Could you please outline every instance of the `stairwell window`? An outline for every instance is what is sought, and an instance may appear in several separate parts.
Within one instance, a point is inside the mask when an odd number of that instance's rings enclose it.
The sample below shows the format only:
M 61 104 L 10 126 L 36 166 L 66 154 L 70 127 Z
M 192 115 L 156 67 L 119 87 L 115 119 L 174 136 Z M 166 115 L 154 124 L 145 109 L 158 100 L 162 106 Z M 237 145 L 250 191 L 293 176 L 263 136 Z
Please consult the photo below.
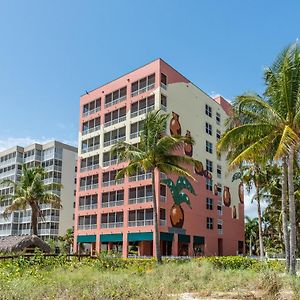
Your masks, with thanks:
M 221 118 L 220 113 L 217 112 L 216 115 L 216 122 L 219 126 L 220 124 Z
M 207 197 L 206 200 L 206 209 L 209 210 L 213 210 L 213 199 Z
M 206 160 L 206 167 L 207 171 L 212 172 L 213 172 L 213 162 L 207 159 Z
M 206 142 L 206 152 L 207 152 L 212 154 L 213 152 L 213 146 L 211 142 L 207 141 Z
M 206 224 L 207 229 L 212 230 L 213 230 L 213 218 L 209 217 L 207 217 L 206 222 L 207 226 Z
M 212 125 L 206 122 L 206 133 L 210 135 L 212 135 Z

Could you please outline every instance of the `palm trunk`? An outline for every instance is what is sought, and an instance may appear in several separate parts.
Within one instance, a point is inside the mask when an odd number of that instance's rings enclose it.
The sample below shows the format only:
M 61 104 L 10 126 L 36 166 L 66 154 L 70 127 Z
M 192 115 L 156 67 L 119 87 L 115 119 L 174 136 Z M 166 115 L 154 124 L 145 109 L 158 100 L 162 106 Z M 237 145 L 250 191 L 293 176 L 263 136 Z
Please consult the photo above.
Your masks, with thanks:
M 158 220 L 158 215 L 156 198 L 155 179 L 155 169 L 153 169 L 152 172 L 152 188 L 153 206 L 153 220 L 154 226 L 155 244 L 155 249 L 157 262 L 160 264 L 162 263 L 160 247 L 160 238 Z
M 249 246 L 249 255 L 251 258 L 252 254 L 252 233 L 251 231 Z
M 31 208 L 32 211 L 31 220 L 32 234 L 37 236 L 38 234 L 37 222 L 38 216 L 38 211 L 35 205 L 32 205 Z
M 259 186 L 260 185 L 256 184 L 257 202 L 258 219 L 259 237 L 259 242 L 260 254 L 260 258 L 263 259 L 264 257 L 264 249 L 262 233 L 262 218 L 261 209 L 260 196 L 259 192 L 260 192 Z
M 290 245 L 288 227 L 287 207 L 288 195 L 287 185 L 288 177 L 288 173 L 287 166 L 286 157 L 283 158 L 282 169 L 282 224 L 284 243 L 285 252 L 286 264 L 286 272 L 288 273 L 290 269 Z
M 293 169 L 294 159 L 294 148 L 292 147 L 289 153 L 288 162 L 288 180 L 289 208 L 290 230 L 290 273 L 292 274 L 296 274 L 296 220 L 295 205 L 294 188 L 293 177 L 294 173 Z

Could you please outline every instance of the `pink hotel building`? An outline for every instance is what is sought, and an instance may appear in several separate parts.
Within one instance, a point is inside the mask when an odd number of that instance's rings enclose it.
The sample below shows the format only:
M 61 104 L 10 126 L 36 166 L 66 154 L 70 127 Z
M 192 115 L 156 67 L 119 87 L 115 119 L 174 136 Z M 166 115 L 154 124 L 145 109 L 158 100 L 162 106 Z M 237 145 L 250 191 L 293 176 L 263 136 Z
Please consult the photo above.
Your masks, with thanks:
M 115 173 L 127 163 L 121 161 L 111 151 L 112 146 L 119 141 L 125 141 L 135 144 L 139 142 L 139 132 L 142 128 L 147 112 L 159 109 L 170 114 L 170 120 L 168 126 L 168 134 L 191 134 L 197 143 L 192 147 L 185 145 L 182 149 L 182 155 L 189 155 L 203 163 L 197 168 L 191 168 L 190 172 L 196 180 L 168 174 L 159 174 L 156 184 L 160 228 L 161 250 L 163 255 L 231 255 L 242 254 L 244 249 L 244 207 L 243 186 L 239 181 L 232 181 L 232 174 L 226 168 L 225 155 L 218 156 L 216 152 L 216 144 L 224 128 L 224 123 L 230 111 L 230 104 L 219 95 L 213 99 L 160 58 L 81 96 L 80 108 L 79 157 L 78 163 L 74 245 L 89 244 L 92 251 L 111 250 L 121 251 L 125 258 L 134 250 L 138 255 L 153 256 L 154 234 L 151 183 L 151 174 L 141 173 L 115 181 Z M 178 205 L 178 197 L 189 198 L 190 206 L 184 202 Z

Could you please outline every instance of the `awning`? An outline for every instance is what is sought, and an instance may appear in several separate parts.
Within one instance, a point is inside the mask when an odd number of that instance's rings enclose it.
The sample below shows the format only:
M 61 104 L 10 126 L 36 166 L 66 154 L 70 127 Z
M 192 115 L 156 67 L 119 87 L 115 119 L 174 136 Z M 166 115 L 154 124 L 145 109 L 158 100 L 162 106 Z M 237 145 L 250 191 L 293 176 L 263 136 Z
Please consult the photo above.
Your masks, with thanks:
M 174 233 L 161 232 L 160 235 L 160 239 L 163 241 L 167 241 L 172 242 L 173 240 Z
M 129 242 L 138 241 L 152 241 L 153 239 L 153 232 L 139 232 L 135 233 L 128 233 L 128 240 Z
M 77 243 L 89 243 L 96 242 L 96 235 L 81 235 L 77 236 Z
M 179 242 L 190 243 L 190 237 L 189 235 L 179 234 L 178 235 L 178 240 Z
M 196 244 L 201 245 L 205 243 L 205 238 L 201 236 L 194 236 L 193 239 L 193 243 Z
M 117 233 L 119 234 L 101 234 L 100 237 L 100 242 L 104 243 L 111 242 L 122 242 L 123 240 L 123 234 L 121 233 Z

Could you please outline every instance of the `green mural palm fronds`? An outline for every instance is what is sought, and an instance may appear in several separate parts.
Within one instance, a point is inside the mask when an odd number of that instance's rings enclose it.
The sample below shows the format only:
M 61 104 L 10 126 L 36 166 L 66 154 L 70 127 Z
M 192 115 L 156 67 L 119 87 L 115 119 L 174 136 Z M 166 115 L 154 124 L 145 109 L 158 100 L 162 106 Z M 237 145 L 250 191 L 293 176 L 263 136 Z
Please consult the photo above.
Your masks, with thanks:
M 181 190 L 186 189 L 194 195 L 196 195 L 193 187 L 186 177 L 182 176 L 179 176 L 176 182 L 176 184 L 170 179 L 165 179 L 161 181 L 166 184 L 169 188 L 170 190 L 175 204 L 179 205 L 184 202 L 189 206 L 191 207 L 191 203 L 189 197 L 186 193 Z

